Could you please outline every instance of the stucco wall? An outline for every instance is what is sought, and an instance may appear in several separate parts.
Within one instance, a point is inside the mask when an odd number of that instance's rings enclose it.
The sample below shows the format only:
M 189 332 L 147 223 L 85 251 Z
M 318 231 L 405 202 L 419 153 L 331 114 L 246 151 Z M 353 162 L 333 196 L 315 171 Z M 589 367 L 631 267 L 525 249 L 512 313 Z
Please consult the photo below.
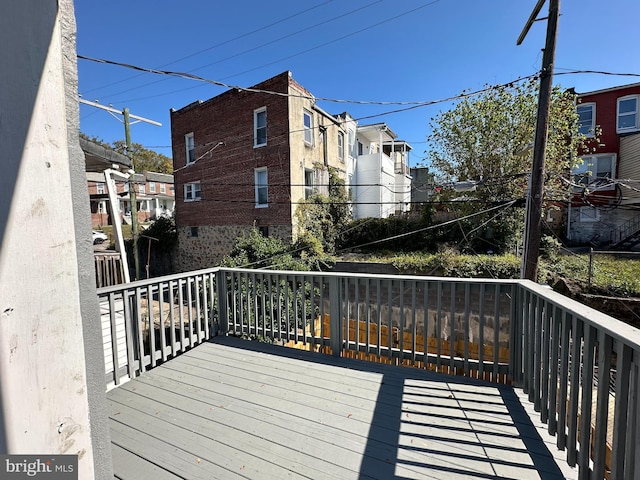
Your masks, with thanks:
M 0 369 L 3 430 L 0 440 L 1 452 L 24 454 L 79 454 L 79 479 L 112 478 L 111 456 L 104 395 L 104 379 L 99 372 L 101 359 L 85 358 L 85 352 L 97 348 L 90 342 L 94 332 L 91 323 L 99 317 L 91 254 L 90 217 L 83 158 L 78 139 L 77 73 L 75 67 L 75 27 L 72 0 L 25 0 L 6 4 L 0 20 L 0 132 L 2 173 L 0 180 Z

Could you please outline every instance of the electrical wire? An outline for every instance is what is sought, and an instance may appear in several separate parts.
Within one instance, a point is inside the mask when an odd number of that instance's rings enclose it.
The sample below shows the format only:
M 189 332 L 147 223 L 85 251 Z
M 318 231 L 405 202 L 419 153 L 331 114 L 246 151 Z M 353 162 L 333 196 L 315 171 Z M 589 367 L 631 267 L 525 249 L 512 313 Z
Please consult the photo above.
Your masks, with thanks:
M 163 64 L 158 68 L 164 68 L 170 65 L 172 65 L 222 46 L 226 45 L 235 41 L 266 30 L 272 27 L 321 7 L 335 1 L 333 0 L 327 0 L 322 3 L 305 9 L 264 26 L 241 34 L 203 49 L 179 58 L 170 62 Z M 143 73 L 127 78 L 85 91 L 86 94 L 97 90 L 129 81 L 142 75 Z M 146 84 L 142 87 L 150 85 Z M 111 95 L 117 95 L 118 93 Z

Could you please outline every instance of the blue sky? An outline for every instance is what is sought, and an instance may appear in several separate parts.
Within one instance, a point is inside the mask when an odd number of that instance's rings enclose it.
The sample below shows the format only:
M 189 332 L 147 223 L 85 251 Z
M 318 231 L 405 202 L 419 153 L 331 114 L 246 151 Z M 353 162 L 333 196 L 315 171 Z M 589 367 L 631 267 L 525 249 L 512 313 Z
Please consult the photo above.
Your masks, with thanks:
M 214 2 L 209 0 L 112 0 L 108 1 L 76 0 L 77 54 L 144 67 L 190 73 L 227 84 L 248 87 L 289 69 L 295 79 L 317 97 L 372 102 L 401 102 L 438 100 L 458 95 L 464 90 L 478 90 L 489 84 L 502 84 L 534 73 L 540 69 L 547 22 L 536 22 L 521 46 L 515 44 L 536 0 L 291 0 Z M 591 70 L 640 74 L 640 27 L 640 3 L 636 0 L 579 0 L 561 2 L 555 73 L 571 70 Z M 221 94 L 225 88 L 182 78 L 155 75 L 79 59 L 79 92 L 83 98 L 119 109 L 129 107 L 131 113 L 163 123 L 162 127 L 139 123 L 131 126 L 132 141 L 171 156 L 169 110 Z M 412 165 L 422 160 L 431 117 L 454 106 L 451 101 L 362 120 L 361 124 L 383 121 L 401 138 L 413 144 Z M 123 124 L 107 112 L 82 104 L 80 108 L 81 131 L 109 142 L 124 138 Z M 557 75 L 554 82 L 581 92 L 638 82 L 640 78 L 589 74 Z M 358 119 L 402 108 L 397 105 L 364 105 L 348 103 L 319 102 L 330 113 L 348 112 Z M 547 3 L 541 13 L 547 15 Z

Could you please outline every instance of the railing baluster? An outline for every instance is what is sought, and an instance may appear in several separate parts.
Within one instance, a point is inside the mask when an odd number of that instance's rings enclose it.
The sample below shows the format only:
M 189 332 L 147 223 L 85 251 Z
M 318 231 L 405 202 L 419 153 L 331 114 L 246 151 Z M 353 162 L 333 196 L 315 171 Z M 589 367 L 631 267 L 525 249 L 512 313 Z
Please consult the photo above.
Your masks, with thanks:
M 450 341 L 449 362 L 449 373 L 453 375 L 457 374 L 456 373 L 455 366 L 455 353 L 456 331 L 455 327 L 456 321 L 456 314 L 455 310 L 456 304 L 456 283 L 450 283 L 450 311 L 449 315 L 450 321 L 450 328 L 449 337 Z
M 117 325 L 116 318 L 115 303 L 114 294 L 110 294 L 108 299 L 109 303 L 109 317 L 111 333 L 111 356 L 113 368 L 113 380 L 116 386 L 120 384 L 118 345 Z
M 138 342 L 140 365 L 140 372 L 146 372 L 146 362 L 144 348 L 143 330 L 144 330 L 142 322 L 141 313 L 141 288 L 136 288 L 135 291 L 136 306 L 135 311 L 135 322 L 137 326 Z
M 534 345 L 533 354 L 533 384 L 529 396 L 529 401 L 533 402 L 535 411 L 540 413 L 541 383 L 541 359 L 542 321 L 543 315 L 540 295 L 535 295 L 535 309 L 533 327 L 533 337 L 532 335 Z
M 196 311 L 194 320 L 196 325 L 196 343 L 199 344 L 202 340 L 203 335 L 202 328 L 201 320 L 202 316 L 201 299 L 201 291 L 205 291 L 205 287 L 204 283 L 201 283 L 201 276 L 196 276 L 193 282 L 193 286 L 195 297 L 195 304 Z
M 533 402 L 534 395 L 533 388 L 533 379 L 534 363 L 533 352 L 535 316 L 534 293 L 526 290 L 524 303 L 525 309 L 525 324 L 525 355 L 524 359 L 525 367 L 525 373 L 523 389 L 526 394 L 527 392 L 529 401 Z
M 594 328 L 589 324 L 585 322 L 584 329 L 584 337 L 582 362 L 581 391 L 581 396 L 580 425 L 579 429 L 580 445 L 578 459 L 579 477 L 583 479 L 589 479 L 590 446 L 591 432 L 591 421 L 593 382 L 594 350 Z
M 412 324 L 411 333 L 411 365 L 415 365 L 416 361 L 416 356 L 417 328 L 416 313 L 417 307 L 416 303 L 417 290 L 417 286 L 415 281 L 411 281 L 412 302 L 411 311 L 411 326 Z
M 465 299 L 464 322 L 464 355 L 463 362 L 464 375 L 467 376 L 469 375 L 469 346 L 470 324 L 470 306 L 471 302 L 470 297 L 470 284 L 466 282 L 465 287 Z
M 550 353 L 550 344 L 552 340 L 551 326 L 552 308 L 551 304 L 545 301 L 543 304 L 544 306 L 543 311 L 542 334 L 542 362 L 541 383 L 542 393 L 540 414 L 541 412 L 541 420 L 544 424 L 548 422 L 549 414 L 549 408 L 548 404 L 549 398 L 549 384 L 550 376 L 549 369 L 550 361 L 549 357 Z
M 156 337 L 155 330 L 154 309 L 152 287 L 152 285 L 148 285 L 146 290 L 147 292 L 147 310 L 148 328 L 149 350 L 151 362 L 151 366 L 154 367 L 157 365 L 156 352 Z
M 614 419 L 612 452 L 611 479 L 632 478 L 626 474 L 625 463 L 625 454 L 627 437 L 628 419 L 633 417 L 628 416 L 630 391 L 630 382 L 632 349 L 620 341 L 616 342 L 616 377 Z
M 166 330 L 164 312 L 164 303 L 163 288 L 163 284 L 164 283 L 160 282 L 157 284 L 158 288 L 159 322 L 160 333 L 161 353 L 161 357 L 163 362 L 167 360 L 168 356 L 167 355 L 166 334 Z
M 436 370 L 441 373 L 442 369 L 441 356 L 442 348 L 442 337 L 443 339 L 442 330 L 442 299 L 443 293 L 442 282 L 438 280 L 437 285 L 437 303 L 436 326 Z
M 388 357 L 391 362 L 393 355 L 393 335 L 392 304 L 392 294 L 393 280 L 389 279 L 386 281 L 387 287 L 387 311 L 388 317 L 387 321 L 388 329 Z
M 553 314 L 551 318 L 551 326 L 550 331 L 552 336 L 551 341 L 550 364 L 549 368 L 550 372 L 549 387 L 548 410 L 548 431 L 550 435 L 555 435 L 557 430 L 557 411 L 558 375 L 560 363 L 559 352 L 560 339 L 562 324 L 560 320 L 561 309 L 558 305 L 553 308 Z
M 132 314 L 128 289 L 123 289 L 120 294 L 123 304 L 123 309 L 127 356 L 127 369 L 129 378 L 132 379 L 137 376 L 139 369 L 135 358 L 136 352 L 135 346 L 136 340 L 135 332 L 137 331 L 132 320 Z
M 379 358 L 381 356 L 382 342 L 382 314 L 381 310 L 382 300 L 382 293 L 381 280 L 378 278 L 376 281 L 376 290 L 377 310 L 376 315 L 377 337 L 377 345 L 376 354 Z
M 599 479 L 604 478 L 605 470 L 607 432 L 609 405 L 610 372 L 611 366 L 612 338 L 603 331 L 601 329 L 598 333 L 598 375 L 597 396 L 596 425 L 594 439 L 594 477 Z
M 354 308 L 354 324 L 355 332 L 354 330 L 355 340 L 355 350 L 358 356 L 361 351 L 360 326 L 359 289 L 359 279 L 354 277 Z
M 567 443 L 567 434 L 566 430 L 567 422 L 567 393 L 569 385 L 569 377 L 570 365 L 569 361 L 570 343 L 571 319 L 567 317 L 567 312 L 563 309 L 561 320 L 561 342 L 560 351 L 561 357 L 559 387 L 559 394 L 558 423 L 557 446 L 559 450 L 565 450 Z
M 577 459 L 578 418 L 579 414 L 578 406 L 578 402 L 580 386 L 580 365 L 582 337 L 582 321 L 575 316 L 572 316 L 570 371 L 570 387 L 569 404 L 567 409 L 568 421 L 567 456 L 567 461 L 570 467 L 575 467 Z
M 479 344 L 478 351 L 478 375 L 480 379 L 484 379 L 484 344 L 485 338 L 484 334 L 485 324 L 485 284 L 481 282 L 479 290 L 479 330 L 478 334 L 479 336 L 478 340 Z
M 365 278 L 365 311 L 366 333 L 366 339 L 365 337 L 366 345 L 366 351 L 368 355 L 371 351 L 371 315 L 370 294 L 371 282 L 369 278 Z
M 636 352 L 634 352 L 631 361 L 629 393 L 629 404 L 627 420 L 629 424 L 626 432 L 625 445 L 626 443 L 624 480 L 637 480 L 636 471 L 636 465 L 640 465 L 640 458 L 638 458 L 640 454 L 640 415 L 639 407 L 640 399 L 640 374 Z
M 425 369 L 429 368 L 429 357 L 428 342 L 430 329 L 429 328 L 429 289 L 430 281 L 424 281 L 423 306 L 423 355 L 424 355 L 423 359 L 424 367 Z
M 493 353 L 493 377 L 494 381 L 497 381 L 498 377 L 499 357 L 500 343 L 499 339 L 501 315 L 500 312 L 500 301 L 501 289 L 500 284 L 495 284 L 494 311 L 494 333 L 493 346 L 494 344 Z

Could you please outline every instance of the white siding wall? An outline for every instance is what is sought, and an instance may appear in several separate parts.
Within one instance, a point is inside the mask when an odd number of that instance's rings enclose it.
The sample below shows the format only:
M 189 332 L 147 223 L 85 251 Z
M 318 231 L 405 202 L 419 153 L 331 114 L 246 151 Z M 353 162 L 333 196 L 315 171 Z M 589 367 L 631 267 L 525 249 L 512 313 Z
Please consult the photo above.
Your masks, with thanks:
M 623 182 L 628 179 L 635 180 L 640 180 L 640 133 L 635 135 L 625 136 L 620 139 L 620 146 L 619 163 L 618 178 Z M 621 186 L 623 197 L 625 201 L 622 203 L 637 203 L 640 199 L 640 192 Z M 640 184 L 629 182 L 628 184 L 636 189 L 640 189 Z

